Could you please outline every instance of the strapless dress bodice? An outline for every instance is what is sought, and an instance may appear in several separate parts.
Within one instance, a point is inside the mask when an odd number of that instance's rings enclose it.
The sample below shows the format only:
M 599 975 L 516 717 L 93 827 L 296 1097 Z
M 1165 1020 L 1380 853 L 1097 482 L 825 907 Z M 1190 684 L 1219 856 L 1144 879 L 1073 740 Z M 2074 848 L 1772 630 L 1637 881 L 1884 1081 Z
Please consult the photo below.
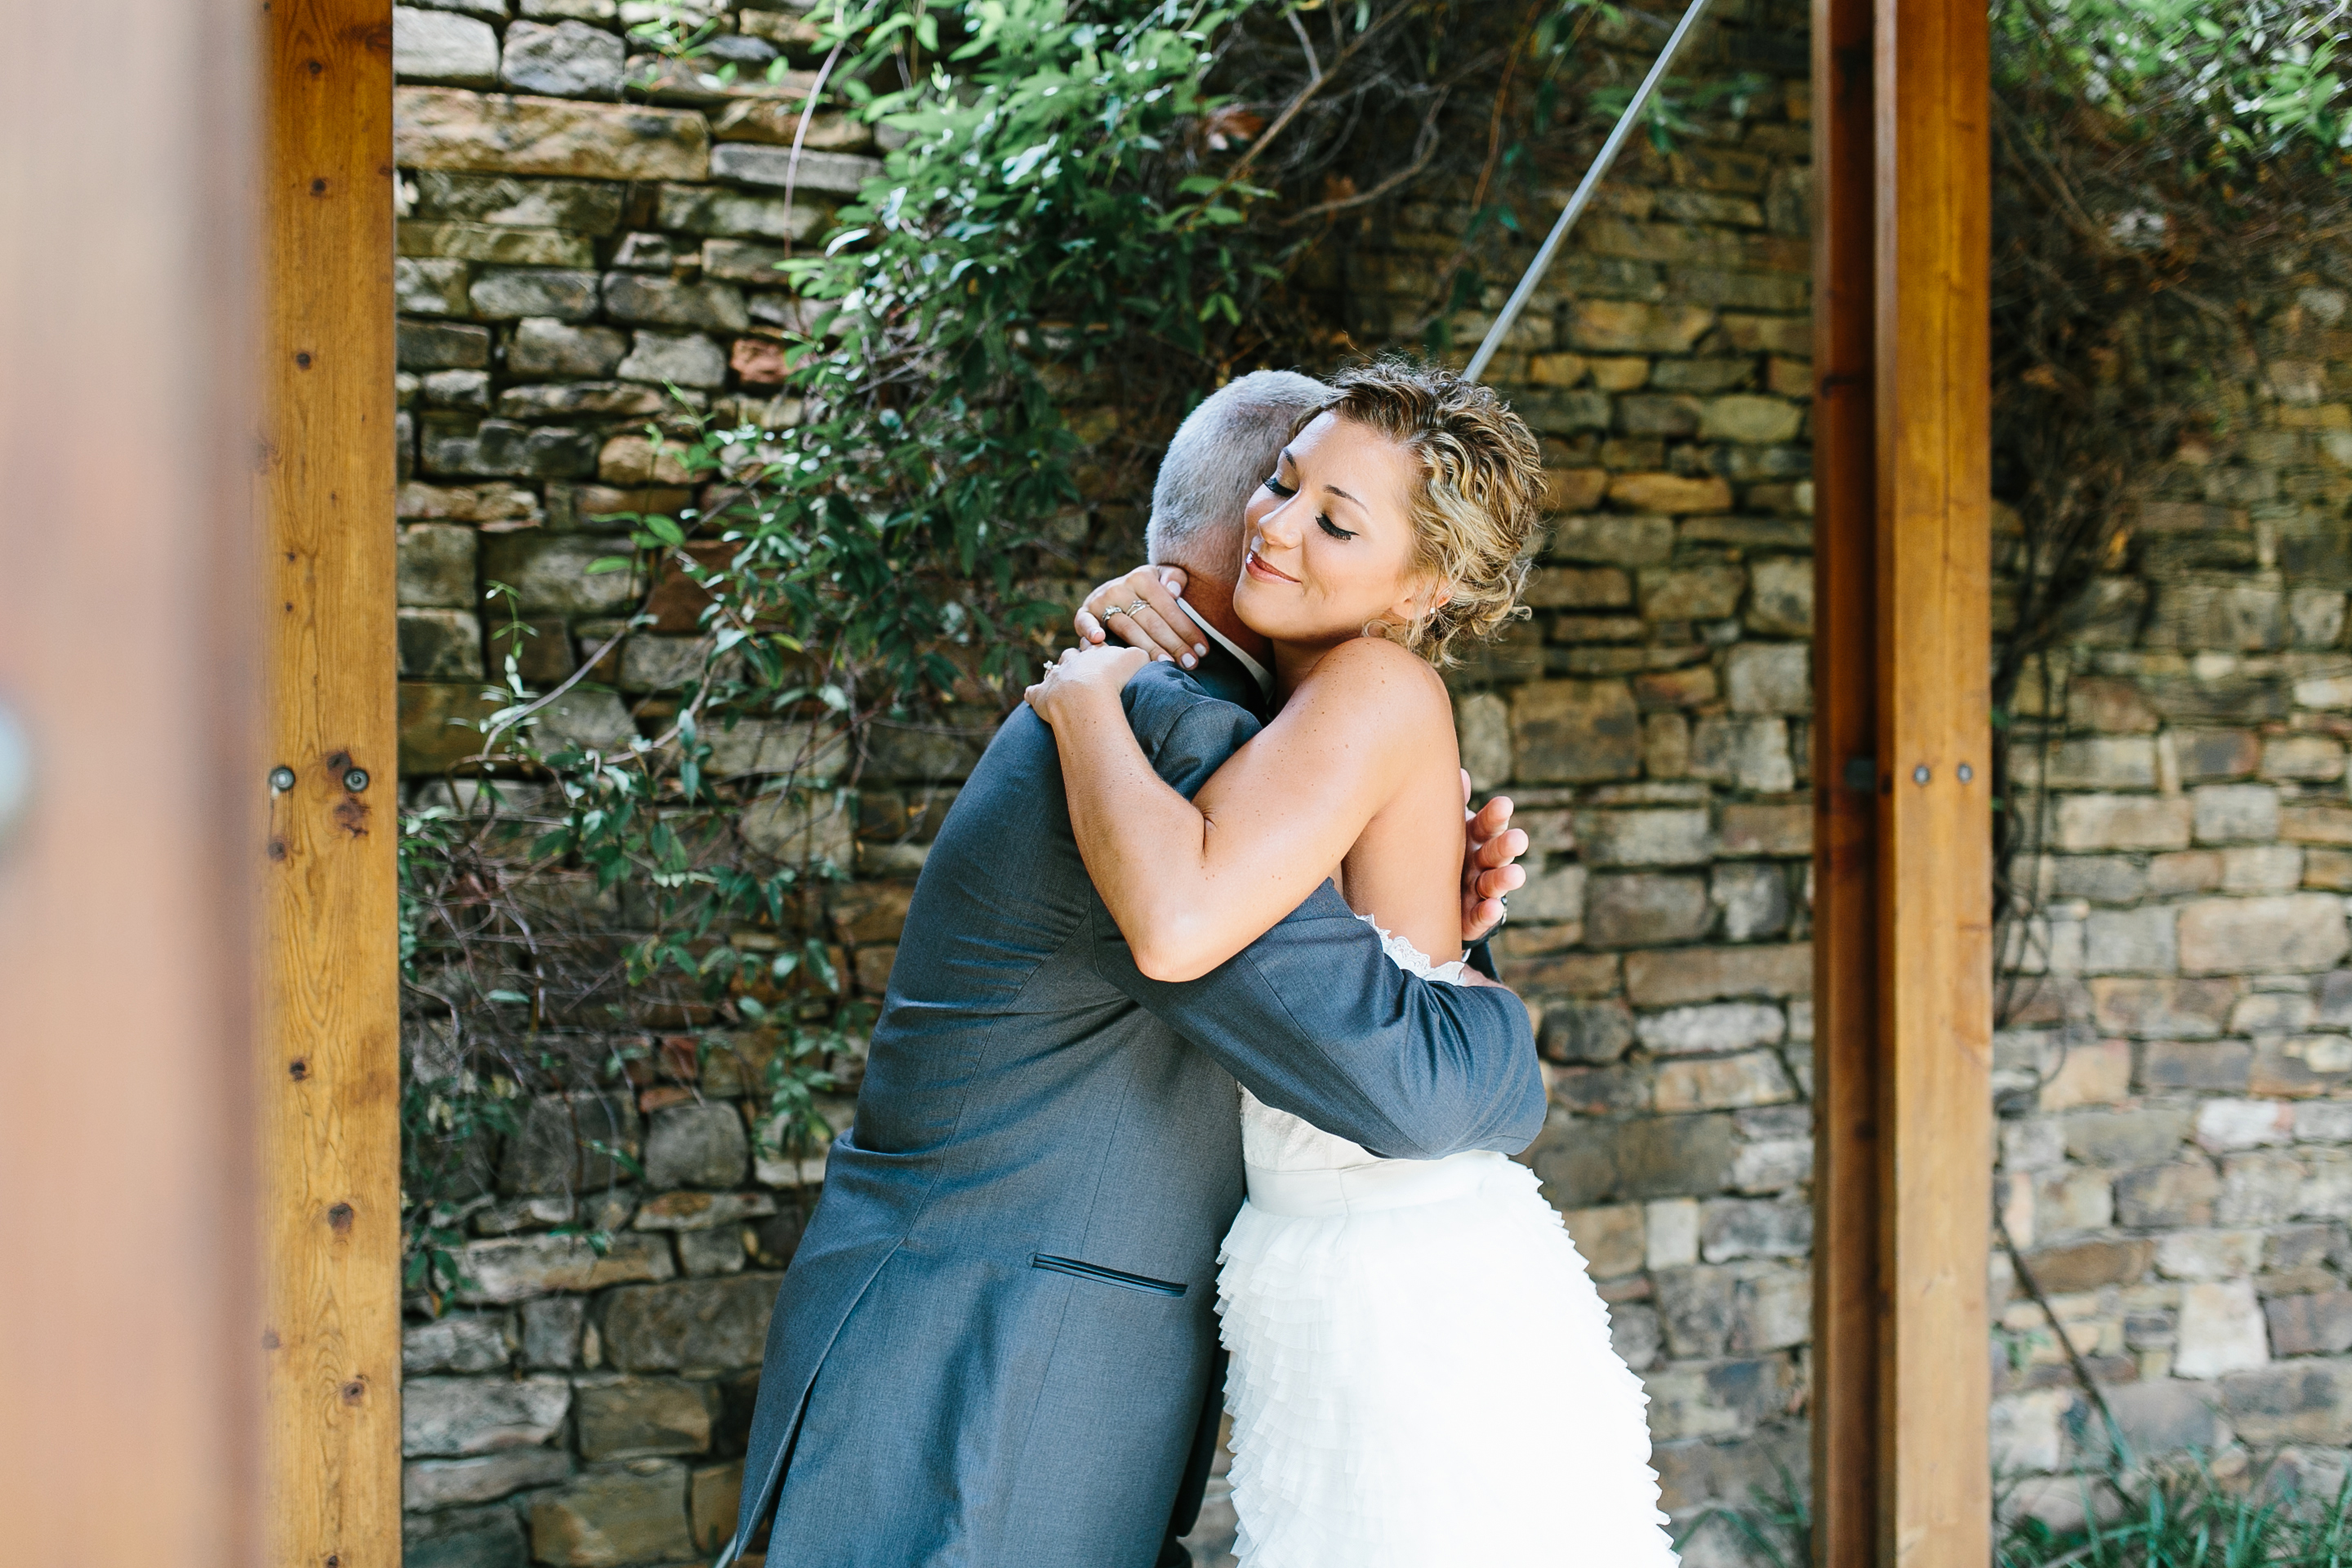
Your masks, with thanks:
M 1318 1217 L 1394 1208 L 1450 1199 L 1472 1193 L 1506 1158 L 1497 1152 L 1473 1150 L 1433 1161 L 1384 1159 L 1349 1141 L 1268 1105 L 1244 1088 L 1242 1091 L 1242 1131 L 1248 1194 L 1251 1204 L 1269 1213 L 1298 1217 Z M 1409 941 L 1380 928 L 1370 917 L 1360 916 L 1379 933 L 1387 955 L 1402 969 L 1426 979 L 1457 984 L 1465 967 L 1459 961 L 1435 965 Z

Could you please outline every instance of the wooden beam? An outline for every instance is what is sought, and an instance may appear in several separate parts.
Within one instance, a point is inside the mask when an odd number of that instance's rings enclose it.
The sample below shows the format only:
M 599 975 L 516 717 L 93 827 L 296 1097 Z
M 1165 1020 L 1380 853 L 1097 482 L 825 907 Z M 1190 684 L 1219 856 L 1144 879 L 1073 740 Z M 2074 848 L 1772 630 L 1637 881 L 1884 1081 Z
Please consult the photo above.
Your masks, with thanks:
M 273 0 L 265 8 L 264 358 L 263 519 L 267 543 L 268 760 L 283 787 L 272 790 L 262 875 L 268 936 L 259 1052 L 266 1297 L 258 1337 L 268 1349 L 268 1561 L 283 1568 L 396 1568 L 400 1560 L 398 1090 L 393 215 L 391 10 L 387 0 Z
M 1882 1421 L 1889 1429 L 1881 1503 L 1886 1562 L 1951 1568 L 1990 1562 L 1988 1247 L 1993 1133 L 1990 1100 L 1990 101 L 1988 16 L 1981 0 L 1876 0 L 1878 221 L 1876 427 L 1880 596 L 1879 737 L 1892 787 L 1883 795 L 1879 845 L 1885 1046 L 1881 1277 L 1894 1321 L 1882 1342 Z
M 1876 888 L 1878 587 L 1875 453 L 1874 436 L 1875 186 L 1871 0 L 1815 0 L 1813 24 L 1816 216 L 1814 320 L 1815 572 L 1813 788 L 1815 806 L 1815 1301 L 1811 1430 L 1818 1568 L 1871 1568 L 1877 1556 L 1879 1362 L 1879 911 Z
M 1817 322 L 1817 786 L 1823 791 L 1816 850 L 1820 1074 L 1817 1264 L 1816 1501 L 1821 1560 L 1832 1568 L 1874 1563 L 1973 1568 L 1990 1559 L 1989 1350 L 1986 1289 L 1991 1142 L 1989 725 L 1989 40 L 1983 7 L 1958 0 L 1815 0 L 1820 190 Z
M 0 1559 L 27 1568 L 245 1568 L 256 1543 L 259 1354 L 254 1325 L 250 1055 L 251 845 L 257 841 L 262 778 L 253 687 L 257 580 L 247 500 L 252 417 L 249 205 L 256 166 L 252 11 L 227 0 L 94 0 L 63 13 L 39 0 L 0 0 L 0 29 L 23 49 L 0 113 L 0 554 L 8 563 L 0 632 L 0 1074 L 9 1095 L 0 1149 L 0 1255 L 8 1271 L 0 1346 Z M 107 102 L 95 109 L 64 29 L 104 47 Z

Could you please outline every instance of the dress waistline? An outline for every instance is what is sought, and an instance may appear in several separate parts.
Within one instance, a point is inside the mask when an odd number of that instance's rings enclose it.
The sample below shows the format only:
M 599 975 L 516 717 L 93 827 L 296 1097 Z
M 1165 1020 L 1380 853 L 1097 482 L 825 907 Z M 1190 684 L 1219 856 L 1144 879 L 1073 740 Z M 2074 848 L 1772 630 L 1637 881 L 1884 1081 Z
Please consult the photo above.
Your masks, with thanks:
M 1435 1161 L 1382 1160 L 1340 1168 L 1286 1169 L 1245 1164 L 1248 1203 L 1261 1211 L 1284 1217 L 1321 1218 L 1410 1207 L 1466 1197 L 1476 1192 L 1507 1159 L 1498 1152 L 1469 1151 Z

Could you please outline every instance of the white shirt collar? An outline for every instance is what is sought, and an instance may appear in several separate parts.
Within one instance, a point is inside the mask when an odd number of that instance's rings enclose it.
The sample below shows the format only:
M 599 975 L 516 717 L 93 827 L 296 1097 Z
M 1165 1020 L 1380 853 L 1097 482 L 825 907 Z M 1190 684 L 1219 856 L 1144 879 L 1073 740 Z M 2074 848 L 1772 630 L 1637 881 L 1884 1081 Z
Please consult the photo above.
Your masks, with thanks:
M 1255 681 L 1263 697 L 1270 697 L 1274 683 L 1273 674 L 1260 663 L 1209 622 L 1186 601 L 1180 596 L 1176 602 L 1205 634 L 1238 661 Z

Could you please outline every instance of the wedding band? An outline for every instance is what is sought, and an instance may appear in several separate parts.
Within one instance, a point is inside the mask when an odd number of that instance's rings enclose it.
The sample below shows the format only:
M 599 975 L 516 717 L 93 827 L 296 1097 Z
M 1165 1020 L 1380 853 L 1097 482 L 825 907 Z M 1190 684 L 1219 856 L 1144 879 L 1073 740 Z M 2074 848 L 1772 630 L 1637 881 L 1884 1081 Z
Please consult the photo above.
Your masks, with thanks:
M 1113 614 L 1126 614 L 1132 619 L 1137 618 L 1139 613 L 1147 607 L 1146 602 L 1139 599 L 1127 605 L 1111 612 Z

